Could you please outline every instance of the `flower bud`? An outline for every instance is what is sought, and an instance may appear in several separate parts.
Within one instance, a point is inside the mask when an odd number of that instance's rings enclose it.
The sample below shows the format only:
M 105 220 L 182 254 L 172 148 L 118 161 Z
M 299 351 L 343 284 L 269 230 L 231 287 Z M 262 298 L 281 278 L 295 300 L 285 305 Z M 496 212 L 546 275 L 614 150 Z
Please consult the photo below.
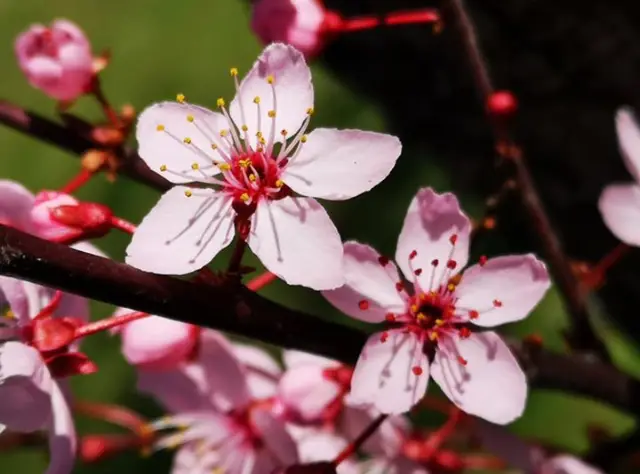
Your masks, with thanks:
M 55 20 L 49 28 L 39 24 L 31 26 L 28 30 L 17 37 L 15 44 L 15 50 L 19 65 L 32 86 L 41 90 L 54 99 L 61 101 L 72 101 L 88 91 L 94 75 L 93 62 L 90 43 L 82 31 L 74 24 L 65 20 Z
M 254 32 L 265 45 L 274 42 L 282 42 L 292 45 L 307 57 L 311 57 L 319 53 L 324 45 L 326 11 L 318 0 L 257 0 L 253 5 L 251 25 Z

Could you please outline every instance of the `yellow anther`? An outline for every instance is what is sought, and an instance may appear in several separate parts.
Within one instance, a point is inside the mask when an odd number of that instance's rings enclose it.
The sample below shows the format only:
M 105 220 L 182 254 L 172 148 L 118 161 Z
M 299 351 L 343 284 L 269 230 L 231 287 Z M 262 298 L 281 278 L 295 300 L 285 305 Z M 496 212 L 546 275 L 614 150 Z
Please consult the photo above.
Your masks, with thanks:
M 194 116 L 192 115 L 187 115 L 187 121 L 189 122 L 193 122 L 194 120 Z
M 254 97 L 253 101 L 255 104 L 259 104 L 261 100 L 259 96 L 255 96 L 257 97 Z
M 301 144 L 302 143 L 306 143 L 308 139 L 308 136 L 306 135 L 302 135 L 300 139 Z
M 187 144 L 191 144 L 192 141 L 190 137 L 185 137 L 183 140 L 183 142 Z
M 429 339 L 432 341 L 434 341 L 438 339 L 438 333 L 436 332 L 431 332 L 429 335 Z
M 251 164 L 251 160 L 249 159 L 242 159 L 244 160 L 239 160 L 238 163 L 242 168 L 249 168 L 247 167 Z
M 266 79 L 268 83 L 269 84 L 273 84 L 275 81 L 275 79 L 273 75 L 268 75 Z
M 449 283 L 447 286 L 447 288 L 449 292 L 453 292 L 454 291 L 456 287 L 453 283 Z
M 246 125 L 242 125 L 241 129 L 243 132 L 247 132 L 248 130 L 248 126 Z
M 311 107 L 307 109 L 306 113 L 309 115 L 313 115 L 314 113 L 314 109 L 315 108 Z
M 249 181 L 254 182 L 256 181 L 256 176 L 253 174 L 248 175 Z
M 211 144 L 212 151 L 213 150 L 217 150 L 218 148 L 219 147 L 215 144 Z
M 286 137 L 288 135 L 288 131 L 286 129 L 282 129 L 284 130 L 281 130 L 280 134 L 284 137 Z
M 249 193 L 244 193 L 240 195 L 240 200 L 244 202 L 245 202 L 249 201 L 250 197 L 248 194 Z
M 416 316 L 418 320 L 422 321 L 427 319 L 426 315 L 423 313 L 421 312 L 416 315 Z
M 256 134 L 256 137 L 260 139 L 260 138 L 264 137 L 263 136 L 262 132 L 258 131 Z
M 284 184 L 285 183 L 281 180 L 277 180 L 275 183 L 275 186 L 279 188 L 281 188 Z
M 156 128 L 157 131 L 163 131 L 165 130 L 165 126 L 161 124 L 158 124 Z
M 178 95 L 177 93 L 176 100 L 180 103 L 184 103 L 186 99 L 184 94 L 180 93 Z
M 266 140 L 262 137 L 259 138 L 259 143 L 263 145 L 266 144 Z
M 217 99 L 217 107 L 219 108 L 223 108 L 225 105 L 225 101 L 222 97 Z
M 191 197 L 193 193 L 192 192 L 191 190 L 186 190 L 184 193 L 185 196 L 187 197 Z
M 276 117 L 276 113 L 275 110 L 269 110 L 268 113 L 268 117 L 270 118 L 274 118 Z
M 441 319 L 436 319 L 435 322 L 436 326 L 440 326 L 444 325 L 444 321 Z
M 221 163 L 217 165 L 220 170 L 223 171 L 228 171 L 232 168 L 231 167 L 228 163 Z
M 419 307 L 416 305 L 411 305 L 411 307 L 410 308 L 413 313 L 416 313 L 418 311 Z
M 199 164 L 195 162 L 191 165 L 192 170 L 198 170 L 199 168 Z
M 159 168 L 161 172 L 163 172 L 167 170 L 167 166 L 164 164 L 159 167 Z
M 11 319 L 16 319 L 16 317 L 14 313 L 11 309 L 7 309 L 4 315 L 6 318 Z
M 220 136 L 222 137 L 226 137 L 228 133 L 229 132 L 225 129 L 222 129 L 220 132 Z
M 230 74 L 233 78 L 234 77 L 238 75 L 238 69 L 234 67 L 233 66 L 230 70 Z
M 224 470 L 222 467 L 216 467 L 212 469 L 211 474 L 224 474 L 225 471 Z

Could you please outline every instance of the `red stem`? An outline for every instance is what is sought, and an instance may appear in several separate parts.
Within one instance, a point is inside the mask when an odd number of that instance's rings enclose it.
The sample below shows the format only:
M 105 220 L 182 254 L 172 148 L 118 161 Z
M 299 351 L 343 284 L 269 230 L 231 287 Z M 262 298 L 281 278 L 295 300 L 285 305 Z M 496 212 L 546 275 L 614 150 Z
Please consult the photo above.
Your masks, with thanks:
M 112 227 L 128 234 L 132 234 L 137 230 L 137 226 L 130 222 L 124 219 L 115 216 L 111 216 L 110 223 Z
M 114 127 L 119 129 L 122 125 L 120 119 L 118 115 L 109 102 L 103 92 L 99 79 L 96 77 L 94 81 L 93 86 L 91 92 L 100 104 L 106 117 L 111 123 Z
M 77 190 L 91 179 L 93 175 L 93 172 L 83 168 L 63 187 L 60 190 L 62 193 L 71 194 Z
M 86 416 L 105 421 L 128 429 L 133 432 L 142 436 L 148 436 L 148 428 L 147 430 L 148 421 L 137 413 L 123 406 L 87 401 L 76 401 L 73 406 L 74 411 Z
M 365 30 L 383 26 L 391 26 L 411 24 L 430 23 L 438 23 L 441 21 L 439 13 L 433 9 L 418 10 L 403 12 L 394 12 L 382 17 L 376 16 L 364 16 L 344 19 L 334 27 L 337 32 L 349 32 Z
M 249 289 L 253 291 L 257 291 L 276 280 L 278 276 L 266 270 L 265 272 L 249 281 L 246 286 Z
M 82 326 L 76 329 L 75 336 L 76 339 L 84 337 L 132 322 L 149 316 L 149 314 L 144 312 L 132 312 L 103 319 Z
M 605 275 L 607 271 L 611 269 L 619 260 L 623 258 L 630 249 L 628 245 L 624 243 L 620 243 L 610 252 L 606 255 L 591 269 L 591 273 L 596 274 L 603 276 Z
M 377 417 L 369 426 L 365 428 L 359 436 L 353 441 L 332 461 L 332 465 L 336 467 L 356 452 L 369 437 L 375 433 L 375 432 L 386 419 L 389 415 L 383 414 Z

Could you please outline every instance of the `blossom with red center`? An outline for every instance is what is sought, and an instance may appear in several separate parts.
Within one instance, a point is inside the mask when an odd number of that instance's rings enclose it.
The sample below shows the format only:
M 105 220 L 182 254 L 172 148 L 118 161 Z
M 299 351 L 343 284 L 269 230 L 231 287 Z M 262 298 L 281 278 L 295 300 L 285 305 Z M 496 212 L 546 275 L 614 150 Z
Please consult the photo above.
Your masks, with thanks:
M 611 232 L 624 243 L 633 246 L 640 246 L 640 230 L 637 224 L 640 220 L 640 128 L 634 118 L 632 111 L 626 108 L 621 108 L 616 115 L 616 124 L 618 140 L 625 165 L 635 182 L 626 184 L 613 184 L 606 187 L 599 198 L 599 209 L 605 223 Z
M 15 43 L 15 50 L 20 67 L 27 77 L 32 86 L 41 90 L 53 98 L 62 101 L 72 101 L 88 91 L 94 75 L 93 60 L 90 43 L 80 28 L 72 22 L 65 20 L 55 20 L 49 28 L 39 24 L 31 26 L 30 29 L 18 36 Z
M 352 130 L 316 129 L 307 135 L 306 130 L 313 112 L 313 91 L 310 71 L 301 53 L 288 45 L 274 44 L 266 48 L 242 82 L 237 81 L 237 70 L 230 71 L 236 83 L 236 96 L 228 108 L 223 98 L 218 100 L 219 113 L 186 102 L 182 95 L 177 101 L 154 104 L 140 115 L 137 128 L 140 155 L 150 168 L 177 185 L 167 192 L 140 224 L 127 250 L 127 263 L 150 272 L 166 274 L 184 274 L 197 270 L 210 262 L 220 250 L 229 245 L 235 234 L 245 240 L 267 269 L 290 284 L 298 284 L 317 289 L 332 289 L 344 283 L 342 268 L 342 247 L 338 232 L 325 210 L 314 198 L 345 200 L 370 190 L 389 174 L 402 150 L 398 139 L 390 135 Z
M 373 323 L 385 322 L 387 329 L 370 337 L 358 360 L 353 377 L 350 398 L 353 403 L 372 405 L 384 413 L 404 413 L 423 397 L 431 376 L 451 400 L 464 411 L 497 423 L 508 423 L 521 415 L 526 401 L 527 389 L 525 376 L 505 342 L 493 331 L 477 331 L 475 326 L 488 327 L 524 319 L 541 299 L 551 284 L 545 265 L 532 255 L 508 256 L 489 259 L 460 272 L 467 265 L 471 226 L 468 218 L 460 209 L 457 199 L 450 193 L 438 194 L 429 188 L 420 191 L 411 203 L 398 241 L 396 260 L 413 289 L 408 289 L 394 264 L 370 247 L 356 242 L 346 243 L 344 265 L 347 283 L 344 287 L 322 293 L 334 306 L 354 318 Z
M 256 397 L 254 390 L 260 391 L 265 389 L 265 380 L 274 375 L 272 370 L 278 371 L 277 364 L 265 353 L 256 348 L 234 348 L 221 334 L 208 330 L 202 330 L 197 360 L 173 371 L 163 373 L 155 372 L 155 383 L 151 384 L 146 379 L 146 389 L 156 396 L 173 414 L 153 423 L 151 427 L 160 433 L 155 448 L 181 447 L 175 461 L 174 472 L 212 472 L 215 468 L 229 474 L 250 472 L 267 474 L 278 468 L 282 468 L 298 462 L 298 455 L 295 443 L 286 430 L 284 423 L 272 415 L 270 402 Z M 180 431 L 164 435 L 160 431 L 175 428 Z M 251 363 L 252 370 L 238 356 Z

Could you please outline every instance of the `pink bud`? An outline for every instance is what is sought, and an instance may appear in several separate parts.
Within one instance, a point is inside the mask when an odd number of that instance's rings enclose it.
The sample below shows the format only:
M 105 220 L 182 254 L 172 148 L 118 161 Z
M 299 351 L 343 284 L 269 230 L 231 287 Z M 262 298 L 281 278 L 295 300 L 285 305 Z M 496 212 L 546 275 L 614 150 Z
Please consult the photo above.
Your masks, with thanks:
M 31 85 L 41 90 L 53 98 L 62 101 L 72 101 L 87 92 L 94 75 L 91 47 L 88 40 L 82 31 L 74 24 L 65 20 L 55 20 L 49 28 L 38 24 L 32 26 L 17 37 L 15 44 L 15 50 L 20 67 L 26 75 Z
M 128 362 L 141 368 L 155 370 L 167 370 L 172 369 L 189 358 L 195 349 L 199 338 L 199 332 L 195 326 L 155 316 L 150 316 L 127 324 L 122 330 L 122 351 Z
M 251 25 L 254 32 L 265 45 L 274 42 L 282 42 L 292 45 L 307 57 L 311 57 L 319 53 L 324 45 L 325 30 L 324 26 L 327 19 L 326 11 L 318 0 L 256 0 L 253 5 Z

